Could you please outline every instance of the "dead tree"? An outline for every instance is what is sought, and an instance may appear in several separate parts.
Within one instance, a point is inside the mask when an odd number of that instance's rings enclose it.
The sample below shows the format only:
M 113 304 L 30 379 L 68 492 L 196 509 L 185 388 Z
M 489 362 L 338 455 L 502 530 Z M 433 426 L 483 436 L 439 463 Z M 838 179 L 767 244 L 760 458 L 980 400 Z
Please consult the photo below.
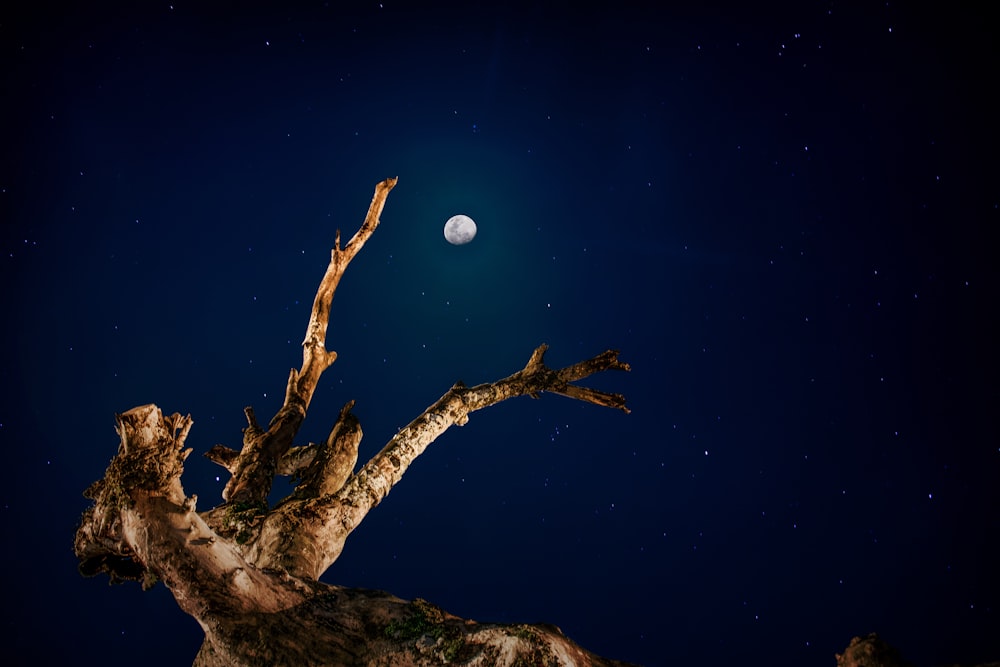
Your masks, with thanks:
M 322 373 L 336 360 L 336 353 L 325 348 L 331 301 L 344 271 L 376 228 L 394 178 L 379 183 L 363 225 L 342 249 L 338 230 L 330 261 L 315 297 L 305 335 L 301 367 L 290 371 L 282 406 L 264 428 L 248 406 L 241 451 L 217 445 L 205 455 L 231 473 L 219 507 L 196 512 L 196 495 L 186 496 L 180 481 L 184 461 L 191 451 L 183 446 L 192 425 L 191 416 L 164 416 L 156 405 L 143 405 L 116 416 L 120 445 L 104 476 L 84 492 L 95 503 L 83 516 L 73 544 L 83 575 L 106 573 L 114 580 L 138 580 L 146 588 L 161 580 L 171 591 L 180 607 L 198 621 L 206 634 L 195 665 L 620 665 L 587 652 L 550 625 L 500 625 L 460 619 L 420 599 L 408 602 L 382 592 L 333 586 L 319 581 L 321 574 L 337 559 L 348 536 L 399 481 L 410 464 L 449 426 L 466 424 L 471 413 L 512 397 L 550 392 L 628 412 L 624 397 L 572 384 L 606 369 L 629 370 L 613 350 L 556 371 L 544 364 L 545 344 L 534 350 L 524 368 L 496 382 L 469 387 L 458 383 L 391 439 L 379 453 L 355 472 L 362 430 L 349 402 L 341 411 L 324 443 L 293 445 Z M 267 501 L 275 475 L 295 475 L 299 480 L 292 493 L 272 508 Z

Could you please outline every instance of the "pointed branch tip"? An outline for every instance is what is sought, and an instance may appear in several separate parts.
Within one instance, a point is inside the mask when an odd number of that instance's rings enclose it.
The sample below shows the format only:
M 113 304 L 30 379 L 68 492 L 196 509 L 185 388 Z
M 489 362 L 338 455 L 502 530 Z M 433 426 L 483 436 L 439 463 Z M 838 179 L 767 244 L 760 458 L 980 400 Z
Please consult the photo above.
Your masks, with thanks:
M 544 356 L 549 347 L 548 345 L 543 343 L 535 349 L 526 365 L 525 369 L 536 369 L 544 366 Z
M 247 429 L 257 432 L 262 430 L 255 415 L 255 412 L 252 406 L 247 406 L 243 409 L 248 423 Z

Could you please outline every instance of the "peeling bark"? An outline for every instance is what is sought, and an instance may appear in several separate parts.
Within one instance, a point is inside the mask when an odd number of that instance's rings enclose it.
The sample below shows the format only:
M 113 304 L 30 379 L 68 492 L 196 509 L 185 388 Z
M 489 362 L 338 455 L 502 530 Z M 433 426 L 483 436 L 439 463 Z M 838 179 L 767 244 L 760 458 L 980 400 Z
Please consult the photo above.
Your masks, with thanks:
M 629 369 L 612 350 L 557 371 L 544 365 L 545 344 L 535 349 L 524 368 L 501 380 L 471 387 L 458 383 L 390 440 L 380 452 L 355 472 L 362 429 L 349 403 L 343 407 L 325 442 L 292 446 L 322 373 L 336 360 L 336 353 L 325 349 L 331 302 L 344 271 L 379 224 L 379 217 L 396 178 L 379 183 L 363 225 L 342 249 L 338 230 L 329 263 L 314 300 L 304 340 L 302 366 L 290 371 L 282 406 L 263 429 L 251 407 L 244 409 L 247 422 L 240 451 L 217 444 L 205 455 L 231 473 L 220 506 L 198 513 L 196 496 L 186 496 L 180 481 L 184 461 L 191 452 L 183 446 L 194 420 L 175 414 L 165 417 L 156 405 L 142 405 L 115 417 L 121 443 L 104 476 L 84 493 L 95 503 L 83 516 L 73 544 L 84 575 L 106 572 L 114 580 L 138 580 L 146 588 L 161 580 L 172 592 L 180 607 L 199 621 L 207 637 L 195 665 L 302 665 L 325 664 L 404 665 L 619 665 L 586 652 L 551 625 L 490 625 L 457 618 L 420 599 L 409 603 L 385 593 L 332 586 L 317 580 L 340 554 L 348 536 L 400 480 L 410 464 L 447 428 L 466 423 L 471 413 L 510 398 L 549 392 L 628 412 L 624 397 L 572 384 L 600 371 Z M 295 476 L 298 481 L 293 493 L 272 508 L 266 499 L 277 474 Z

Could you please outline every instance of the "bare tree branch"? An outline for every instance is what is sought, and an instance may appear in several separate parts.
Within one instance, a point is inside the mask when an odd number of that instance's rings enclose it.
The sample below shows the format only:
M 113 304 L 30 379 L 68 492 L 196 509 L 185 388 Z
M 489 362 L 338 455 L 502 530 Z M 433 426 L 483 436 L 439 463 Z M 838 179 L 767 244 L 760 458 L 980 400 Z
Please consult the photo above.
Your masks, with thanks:
M 523 370 L 496 382 L 469 387 L 457 384 L 390 440 L 382 450 L 349 479 L 342 478 L 348 460 L 353 469 L 361 433 L 356 421 L 349 413 L 351 404 L 345 407 L 331 437 L 343 430 L 351 440 L 344 457 L 345 465 L 333 467 L 323 493 L 307 492 L 300 501 L 284 502 L 263 521 L 260 534 L 246 556 L 260 567 L 280 568 L 296 576 L 317 579 L 339 557 L 348 536 L 401 479 L 410 464 L 450 426 L 467 424 L 470 413 L 510 398 L 526 395 L 536 396 L 547 391 L 628 412 L 624 397 L 569 384 L 568 378 L 579 379 L 607 369 L 628 371 L 630 366 L 618 360 L 616 351 L 607 351 L 593 358 L 559 370 L 548 369 L 543 360 L 547 345 L 541 345 L 534 352 Z M 311 486 L 319 483 L 310 478 Z
M 223 492 L 223 498 L 230 502 L 249 506 L 265 503 L 278 467 L 278 461 L 289 449 L 304 418 L 321 375 L 336 360 L 336 353 L 325 348 L 332 299 L 346 268 L 378 226 L 381 213 L 388 195 L 397 182 L 395 177 L 378 183 L 364 223 L 344 248 L 340 249 L 340 234 L 338 230 L 328 266 L 315 296 L 303 344 L 303 361 L 300 369 L 291 369 L 282 406 L 272 419 L 265 433 L 257 424 L 251 409 L 247 408 L 249 426 L 244 430 L 243 447 L 231 469 L 232 475 Z
M 197 618 L 238 612 L 274 610 L 302 602 L 306 597 L 291 586 L 264 575 L 245 560 L 234 544 L 219 538 L 195 510 L 197 498 L 185 496 L 180 481 L 184 461 L 191 452 L 182 448 L 194 420 L 176 414 L 165 418 L 159 408 L 152 404 L 137 407 L 115 417 L 120 438 L 119 450 L 102 479 L 88 489 L 87 494 L 96 504 L 85 514 L 75 540 L 75 550 L 81 562 L 81 571 L 90 575 L 105 571 L 114 579 L 138 579 L 147 585 L 159 578 L 169 586 L 182 609 Z
M 73 544 L 84 574 L 108 573 L 112 580 L 135 579 L 147 588 L 162 579 L 183 609 L 199 621 L 206 639 L 194 662 L 200 666 L 279 664 L 447 665 L 519 664 L 618 665 L 582 650 L 553 626 L 481 624 L 452 616 L 421 599 L 408 603 L 385 593 L 330 586 L 317 580 L 341 552 L 348 536 L 401 478 L 409 466 L 446 428 L 467 423 L 470 413 L 509 398 L 550 392 L 628 412 L 624 397 L 572 384 L 602 370 L 629 370 L 613 350 L 556 371 L 544 365 L 545 344 L 536 349 L 523 369 L 499 381 L 468 388 L 459 382 L 399 433 L 376 455 L 355 473 L 362 429 L 347 402 L 324 442 L 292 447 L 322 373 L 334 362 L 337 354 L 326 349 L 331 302 L 344 271 L 379 224 L 379 217 L 396 178 L 378 183 L 364 223 L 342 249 L 338 230 L 328 266 L 317 290 L 305 334 L 302 367 L 290 370 L 282 406 L 264 429 L 250 406 L 244 409 L 246 420 L 241 451 L 216 444 L 206 455 L 231 473 L 220 506 L 198 513 L 196 495 L 186 496 L 179 480 L 189 451 L 183 447 L 193 421 L 176 413 L 166 418 L 155 405 L 142 405 L 116 417 L 121 444 L 104 477 L 85 492 L 95 503 L 83 516 Z M 294 492 L 272 509 L 266 500 L 276 474 L 293 475 L 297 482 Z

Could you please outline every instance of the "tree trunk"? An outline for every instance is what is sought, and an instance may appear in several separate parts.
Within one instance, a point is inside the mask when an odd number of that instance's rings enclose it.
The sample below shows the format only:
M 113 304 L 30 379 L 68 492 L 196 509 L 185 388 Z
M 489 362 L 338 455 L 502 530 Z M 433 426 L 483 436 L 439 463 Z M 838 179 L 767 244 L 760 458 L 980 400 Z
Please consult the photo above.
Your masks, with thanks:
M 535 350 L 523 369 L 497 382 L 470 387 L 458 383 L 388 442 L 380 452 L 355 472 L 362 430 L 348 402 L 323 443 L 292 446 L 321 375 L 337 358 L 325 345 L 331 301 L 345 269 L 377 226 L 387 195 L 397 180 L 380 182 L 363 225 L 343 249 L 337 234 L 329 265 L 317 291 L 303 344 L 303 366 L 290 371 L 283 404 L 264 430 L 249 406 L 241 451 L 217 445 L 206 455 L 231 473 L 220 506 L 198 513 L 196 496 L 186 496 L 179 479 L 190 450 L 183 447 L 193 419 L 176 414 L 165 416 L 155 404 L 140 406 L 116 416 L 120 445 L 103 478 L 84 493 L 95 502 L 82 518 L 74 546 L 85 576 L 105 572 L 114 580 L 138 580 L 146 589 L 161 580 L 172 592 L 180 607 L 200 622 L 206 636 L 195 665 L 619 665 L 588 653 L 550 625 L 498 625 L 459 619 L 420 599 L 408 602 L 382 592 L 343 588 L 319 582 L 319 577 L 337 559 L 348 536 L 397 483 L 414 460 L 448 427 L 467 423 L 470 413 L 512 397 L 550 392 L 628 412 L 623 397 L 582 387 L 571 383 L 606 369 L 629 370 L 613 350 L 557 371 L 544 366 L 544 344 Z M 266 499 L 277 474 L 299 477 L 293 493 L 271 508 Z

